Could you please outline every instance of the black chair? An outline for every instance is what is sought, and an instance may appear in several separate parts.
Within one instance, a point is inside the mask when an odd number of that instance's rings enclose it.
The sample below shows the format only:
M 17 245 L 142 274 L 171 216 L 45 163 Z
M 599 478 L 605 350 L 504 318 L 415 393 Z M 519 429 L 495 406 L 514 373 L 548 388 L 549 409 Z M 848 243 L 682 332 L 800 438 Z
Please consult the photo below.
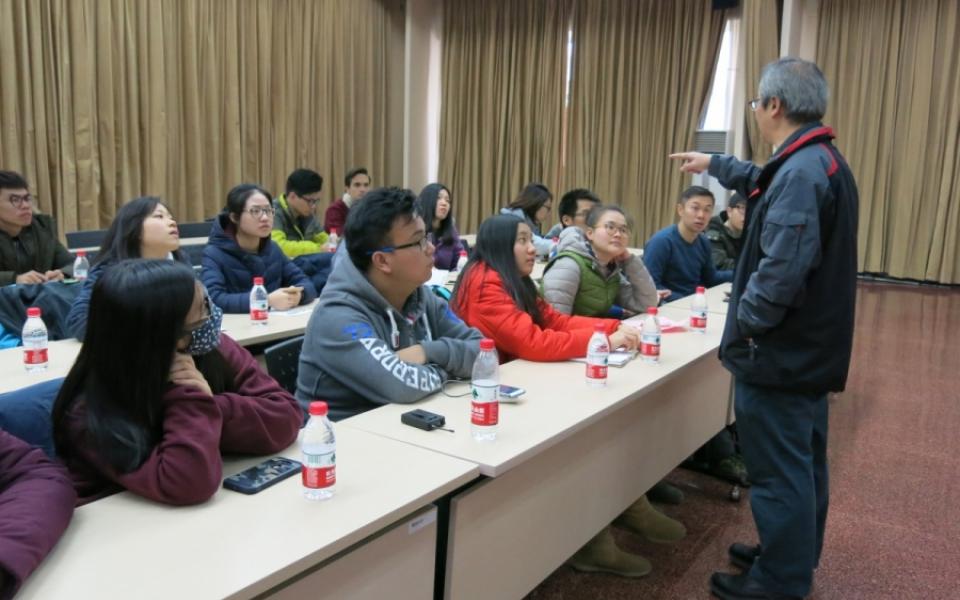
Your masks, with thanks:
M 281 386 L 292 394 L 296 391 L 299 358 L 301 353 L 304 337 L 300 336 L 282 342 L 266 348 L 264 352 L 268 374 L 275 379 Z
M 205 221 L 199 222 L 182 223 L 178 224 L 181 239 L 192 238 L 205 238 L 209 237 L 212 226 L 212 221 Z
M 81 248 L 95 248 L 99 249 L 106 234 L 107 230 L 91 230 L 71 232 L 65 234 L 67 242 L 67 247 L 71 250 Z
M 192 266 L 196 269 L 201 269 L 202 264 L 203 251 L 205 247 L 205 244 L 194 244 L 192 245 L 184 245 L 179 249 L 186 255 Z

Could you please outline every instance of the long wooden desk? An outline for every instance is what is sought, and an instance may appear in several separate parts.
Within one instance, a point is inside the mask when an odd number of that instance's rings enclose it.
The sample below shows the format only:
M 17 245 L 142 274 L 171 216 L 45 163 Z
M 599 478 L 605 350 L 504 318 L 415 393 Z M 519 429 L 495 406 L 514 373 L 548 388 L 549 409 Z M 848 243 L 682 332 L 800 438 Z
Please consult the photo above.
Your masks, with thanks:
M 513 362 L 501 367 L 501 382 L 529 390 L 518 405 L 501 404 L 499 438 L 493 443 L 476 443 L 470 436 L 469 399 L 436 395 L 416 405 L 444 415 L 455 433 L 422 431 L 400 425 L 398 415 L 411 407 L 391 404 L 340 422 L 341 427 L 353 427 L 476 463 L 487 479 L 451 498 L 444 596 L 448 598 L 473 598 L 482 590 L 485 597 L 505 598 L 522 597 L 662 477 L 726 425 L 730 377 L 715 358 L 723 323 L 717 319 L 709 321 L 707 334 L 688 332 L 664 334 L 660 365 L 651 365 L 635 360 L 622 368 L 611 368 L 607 388 L 596 389 L 585 386 L 583 364 Z M 666 308 L 661 313 L 677 322 L 686 319 L 689 312 Z
M 169 507 L 125 492 L 79 508 L 63 538 L 17 596 L 26 599 L 68 598 L 83 599 L 250 598 L 262 593 L 279 598 L 430 598 L 433 592 L 437 510 L 429 504 L 477 477 L 477 465 L 341 426 L 338 433 L 338 487 L 334 499 L 313 503 L 302 498 L 300 478 L 295 476 L 251 497 L 221 489 L 209 502 L 195 507 Z M 224 475 L 235 473 L 263 459 L 227 460 Z M 299 459 L 296 445 L 281 454 Z
M 271 311 L 266 325 L 253 325 L 248 314 L 225 314 L 221 329 L 242 345 L 246 346 L 285 339 L 302 335 L 305 330 L 310 317 L 318 302 L 314 300 L 311 304 L 296 307 L 288 311 Z
M 728 304 L 727 300 L 733 285 L 729 283 L 725 283 L 707 289 L 705 295 L 707 299 L 708 312 L 715 314 L 726 315 Z M 664 308 L 670 308 L 689 311 L 691 307 L 693 296 L 690 295 L 664 305 Z

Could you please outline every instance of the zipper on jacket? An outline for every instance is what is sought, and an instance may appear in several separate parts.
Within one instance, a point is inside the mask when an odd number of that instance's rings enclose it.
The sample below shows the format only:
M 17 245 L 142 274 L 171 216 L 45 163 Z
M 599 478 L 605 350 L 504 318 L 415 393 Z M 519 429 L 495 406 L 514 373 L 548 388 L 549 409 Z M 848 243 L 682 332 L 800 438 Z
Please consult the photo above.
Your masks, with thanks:
M 756 353 L 757 345 L 752 337 L 748 341 L 749 345 L 750 359 L 751 361 L 755 361 L 756 357 Z

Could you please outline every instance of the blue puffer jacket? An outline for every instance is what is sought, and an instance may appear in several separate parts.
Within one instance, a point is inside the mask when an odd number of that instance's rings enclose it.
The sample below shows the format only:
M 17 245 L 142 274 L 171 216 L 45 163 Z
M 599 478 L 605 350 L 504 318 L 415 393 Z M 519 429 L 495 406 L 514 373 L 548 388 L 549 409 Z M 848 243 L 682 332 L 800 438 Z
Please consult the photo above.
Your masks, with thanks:
M 259 250 L 256 254 L 247 252 L 240 248 L 236 240 L 236 229 L 226 213 L 221 213 L 214 222 L 208 242 L 203 252 L 201 280 L 206 287 L 212 301 L 228 313 L 245 313 L 249 311 L 249 296 L 253 277 L 262 275 L 267 292 L 272 292 L 282 287 L 298 286 L 303 288 L 301 304 L 311 303 L 316 297 L 317 293 L 312 283 L 299 268 L 284 255 L 278 245 L 268 237 L 261 240 Z

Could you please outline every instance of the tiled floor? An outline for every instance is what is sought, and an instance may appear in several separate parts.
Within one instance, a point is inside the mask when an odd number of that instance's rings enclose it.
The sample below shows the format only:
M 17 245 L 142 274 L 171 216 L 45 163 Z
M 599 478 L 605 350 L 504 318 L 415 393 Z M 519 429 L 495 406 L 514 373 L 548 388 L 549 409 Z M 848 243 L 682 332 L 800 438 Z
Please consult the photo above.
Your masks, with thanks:
M 831 502 L 824 552 L 811 600 L 944 600 L 960 598 L 960 290 L 866 283 L 859 290 L 854 353 L 847 391 L 832 398 L 830 426 Z M 529 600 L 586 599 L 707 599 L 709 575 L 715 570 L 729 570 L 725 551 L 730 542 L 756 540 L 747 498 L 738 504 L 727 500 L 728 484 L 679 469 L 667 477 L 684 490 L 688 499 L 679 507 L 664 507 L 664 511 L 686 523 L 689 537 L 675 546 L 657 546 L 624 532 L 617 532 L 619 544 L 652 560 L 655 571 L 645 579 L 629 580 L 606 575 L 577 573 L 566 567 L 559 568 L 529 595 Z

